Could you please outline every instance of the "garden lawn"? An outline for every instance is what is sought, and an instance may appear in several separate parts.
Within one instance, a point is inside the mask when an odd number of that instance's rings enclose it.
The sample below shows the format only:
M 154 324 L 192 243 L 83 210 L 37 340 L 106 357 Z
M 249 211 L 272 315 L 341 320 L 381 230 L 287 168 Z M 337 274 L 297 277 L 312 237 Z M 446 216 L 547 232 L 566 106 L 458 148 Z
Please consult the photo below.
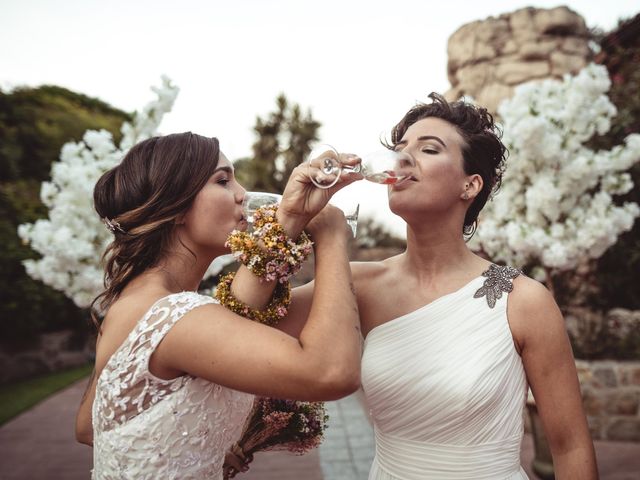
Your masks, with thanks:
M 89 375 L 93 367 L 92 363 L 87 365 L 68 370 L 57 372 L 34 378 L 6 385 L 0 386 L 0 425 L 2 425 L 14 417 L 56 392 L 76 381 L 84 377 Z

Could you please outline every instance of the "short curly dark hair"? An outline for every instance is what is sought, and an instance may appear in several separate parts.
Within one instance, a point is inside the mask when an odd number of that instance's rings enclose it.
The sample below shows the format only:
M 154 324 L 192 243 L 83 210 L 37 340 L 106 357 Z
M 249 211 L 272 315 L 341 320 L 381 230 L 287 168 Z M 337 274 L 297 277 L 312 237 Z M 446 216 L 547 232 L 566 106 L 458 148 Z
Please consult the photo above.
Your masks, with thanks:
M 501 140 L 502 132 L 495 123 L 493 117 L 485 108 L 463 101 L 449 102 L 439 94 L 431 92 L 428 96 L 433 101 L 428 104 L 420 103 L 411 108 L 392 130 L 391 135 L 391 142 L 385 145 L 389 148 L 393 148 L 399 143 L 409 127 L 418 121 L 428 117 L 435 117 L 446 121 L 453 125 L 464 140 L 462 147 L 463 161 L 463 167 L 466 175 L 479 174 L 483 180 L 483 187 L 466 212 L 463 228 L 463 234 L 468 237 L 472 236 L 476 229 L 478 215 L 491 195 L 496 193 L 500 186 L 508 152 Z

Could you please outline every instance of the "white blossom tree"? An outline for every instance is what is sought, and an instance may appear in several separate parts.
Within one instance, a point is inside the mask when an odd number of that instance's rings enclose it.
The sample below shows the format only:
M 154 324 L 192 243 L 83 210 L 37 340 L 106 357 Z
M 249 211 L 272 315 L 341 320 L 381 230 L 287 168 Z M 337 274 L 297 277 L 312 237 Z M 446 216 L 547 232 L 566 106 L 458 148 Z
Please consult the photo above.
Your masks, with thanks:
M 93 208 L 93 187 L 103 173 L 117 165 L 132 146 L 140 141 L 155 135 L 164 115 L 171 110 L 179 90 L 168 78 L 163 77 L 161 86 L 151 88 L 158 97 L 134 115 L 133 123 L 124 123 L 121 128 L 123 136 L 119 146 L 115 145 L 111 134 L 105 130 L 88 130 L 80 142 L 68 142 L 62 147 L 59 161 L 52 163 L 51 181 L 42 183 L 41 198 L 49 210 L 49 219 L 38 219 L 35 223 L 19 225 L 18 232 L 19 237 L 41 255 L 41 259 L 24 261 L 24 266 L 30 276 L 64 293 L 80 307 L 87 307 L 93 299 L 103 288 L 103 271 L 100 264 L 101 255 L 114 237 L 104 226 Z
M 640 210 L 636 203 L 629 202 L 617 206 L 613 197 L 629 192 L 634 186 L 628 170 L 640 160 L 640 134 L 630 134 L 622 144 L 608 151 L 594 151 L 584 144 L 596 133 L 602 135 L 609 131 L 611 118 L 617 113 L 606 94 L 611 84 L 606 68 L 591 64 L 575 76 L 566 76 L 561 80 L 548 80 L 523 84 L 517 88 L 513 97 L 501 103 L 498 110 L 504 129 L 503 140 L 510 152 L 501 189 L 494 199 L 487 204 L 480 217 L 480 225 L 471 245 L 483 250 L 493 259 L 518 267 L 536 265 L 538 279 L 549 281 L 554 274 L 574 268 L 589 259 L 597 259 L 616 242 L 620 234 L 631 229 Z

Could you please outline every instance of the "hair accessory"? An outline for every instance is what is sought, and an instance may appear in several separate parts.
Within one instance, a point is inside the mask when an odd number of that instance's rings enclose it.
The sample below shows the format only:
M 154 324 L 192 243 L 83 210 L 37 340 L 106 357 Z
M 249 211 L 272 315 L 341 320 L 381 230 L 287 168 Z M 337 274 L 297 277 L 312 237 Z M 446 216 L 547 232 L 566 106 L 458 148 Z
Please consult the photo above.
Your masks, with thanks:
M 236 298 L 231 291 L 231 285 L 235 275 L 235 271 L 220 278 L 219 282 L 212 296 L 217 299 L 222 306 L 235 313 L 251 320 L 257 321 L 260 323 L 272 326 L 276 325 L 280 319 L 287 315 L 289 306 L 291 299 L 291 291 L 289 282 L 281 283 L 277 283 L 273 295 L 272 299 L 264 310 L 253 309 Z
M 254 229 L 252 233 L 233 231 L 227 239 L 226 245 L 238 260 L 257 276 L 267 281 L 273 281 L 277 279 L 280 283 L 284 283 L 299 270 L 311 251 L 313 243 L 303 231 L 297 241 L 291 240 L 286 234 L 282 226 L 277 222 L 276 217 L 277 206 L 270 206 L 259 207 L 254 216 Z
M 126 234 L 126 231 L 122 228 L 118 222 L 114 220 L 110 220 L 109 218 L 105 217 L 104 216 L 101 220 L 110 231 L 115 234 L 116 232 L 120 232 L 121 233 Z

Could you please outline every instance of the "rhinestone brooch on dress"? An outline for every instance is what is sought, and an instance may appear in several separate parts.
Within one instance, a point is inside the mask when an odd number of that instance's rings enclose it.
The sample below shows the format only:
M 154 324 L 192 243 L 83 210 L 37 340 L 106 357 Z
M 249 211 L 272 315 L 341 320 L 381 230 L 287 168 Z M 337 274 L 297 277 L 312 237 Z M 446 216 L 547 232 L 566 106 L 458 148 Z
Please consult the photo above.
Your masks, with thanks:
M 475 292 L 474 298 L 479 298 L 486 296 L 487 303 L 490 308 L 494 308 L 497 300 L 501 298 L 503 292 L 510 293 L 513 289 L 513 279 L 520 275 L 521 271 L 515 268 L 507 266 L 500 266 L 493 264 L 481 275 L 488 278 L 484 282 L 482 287 Z

